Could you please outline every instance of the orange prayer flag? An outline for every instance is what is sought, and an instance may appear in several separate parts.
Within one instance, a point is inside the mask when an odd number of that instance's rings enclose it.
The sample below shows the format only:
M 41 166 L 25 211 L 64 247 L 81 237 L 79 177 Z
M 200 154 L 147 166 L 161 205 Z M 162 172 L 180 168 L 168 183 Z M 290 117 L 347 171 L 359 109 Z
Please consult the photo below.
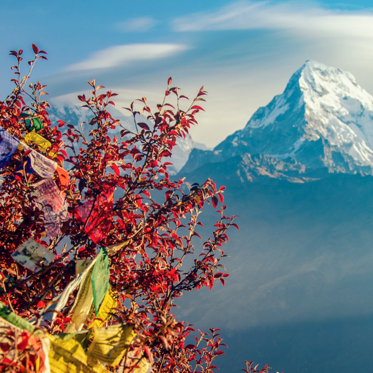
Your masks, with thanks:
M 62 186 L 66 186 L 69 182 L 70 181 L 70 177 L 68 172 L 62 168 L 58 166 L 56 170 L 59 178 L 60 183 Z

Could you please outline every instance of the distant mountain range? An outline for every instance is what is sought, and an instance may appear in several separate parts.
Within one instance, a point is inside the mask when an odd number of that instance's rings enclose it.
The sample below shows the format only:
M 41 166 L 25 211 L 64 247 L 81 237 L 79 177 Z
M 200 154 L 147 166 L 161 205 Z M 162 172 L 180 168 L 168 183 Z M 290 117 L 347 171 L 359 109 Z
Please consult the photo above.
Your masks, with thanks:
M 189 173 L 204 164 L 224 162 L 231 158 L 248 154 L 254 155 L 259 154 L 267 155 L 283 162 L 297 162 L 305 166 L 307 170 L 314 169 L 323 169 L 330 173 L 356 173 L 373 174 L 373 97 L 356 83 L 355 79 L 350 73 L 312 61 L 307 61 L 291 78 L 283 93 L 275 97 L 268 105 L 257 110 L 244 128 L 229 136 L 211 151 L 193 150 L 182 172 Z

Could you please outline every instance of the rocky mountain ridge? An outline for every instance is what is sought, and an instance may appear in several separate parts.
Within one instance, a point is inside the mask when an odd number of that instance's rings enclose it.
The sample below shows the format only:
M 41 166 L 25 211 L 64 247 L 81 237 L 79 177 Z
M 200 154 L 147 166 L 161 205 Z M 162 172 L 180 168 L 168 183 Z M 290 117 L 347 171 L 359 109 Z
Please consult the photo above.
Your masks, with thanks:
M 373 174 L 373 97 L 358 85 L 352 74 L 333 67 L 328 67 L 314 61 L 307 61 L 291 78 L 283 93 L 275 97 L 268 105 L 257 110 L 244 128 L 229 136 L 211 151 L 193 150 L 182 172 L 190 172 L 207 163 L 224 162 L 228 159 L 240 155 L 249 154 L 253 155 L 262 154 L 287 162 L 291 159 L 303 165 L 308 169 L 326 169 L 330 173 L 354 173 Z

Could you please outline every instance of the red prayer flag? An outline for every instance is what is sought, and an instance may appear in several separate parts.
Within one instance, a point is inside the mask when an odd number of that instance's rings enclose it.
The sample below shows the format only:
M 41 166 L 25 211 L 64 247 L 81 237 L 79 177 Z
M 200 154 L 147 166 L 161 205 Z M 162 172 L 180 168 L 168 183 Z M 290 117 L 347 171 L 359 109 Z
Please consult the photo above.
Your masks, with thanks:
M 107 192 L 102 194 L 98 196 L 96 202 L 92 201 L 89 201 L 85 203 L 77 209 L 77 216 L 85 225 L 87 218 L 88 220 L 86 225 L 85 232 L 89 235 L 93 242 L 97 244 L 102 241 L 106 237 L 111 225 L 113 218 L 114 187 L 109 187 Z

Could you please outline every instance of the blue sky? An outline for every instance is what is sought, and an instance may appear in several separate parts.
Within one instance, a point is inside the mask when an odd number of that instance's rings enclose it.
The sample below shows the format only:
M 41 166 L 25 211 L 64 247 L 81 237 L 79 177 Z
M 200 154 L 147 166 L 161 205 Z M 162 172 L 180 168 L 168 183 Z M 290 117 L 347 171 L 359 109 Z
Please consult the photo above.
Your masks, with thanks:
M 75 95 L 88 89 L 86 81 L 95 77 L 98 82 L 119 93 L 117 108 L 125 106 L 134 99 L 145 95 L 153 105 L 161 99 L 167 78 L 172 75 L 175 85 L 182 88 L 184 94 L 192 96 L 203 84 L 209 93 L 206 112 L 200 116 L 200 124 L 192 133 L 194 140 L 214 146 L 232 132 L 243 127 L 257 108 L 267 104 L 274 95 L 282 92 L 289 78 L 308 58 L 352 72 L 359 82 L 368 92 L 373 93 L 373 9 L 371 1 L 363 0 L 339 2 L 330 0 L 321 2 L 247 1 L 232 2 L 220 0 L 208 1 L 110 1 L 21 1 L 16 2 L 3 2 L 1 6 L 0 27 L 3 37 L 0 46 L 0 97 L 4 97 L 11 89 L 9 68 L 13 61 L 8 54 L 9 50 L 22 48 L 30 54 L 32 42 L 48 52 L 49 61 L 40 61 L 32 78 L 47 84 L 51 99 L 71 102 Z

